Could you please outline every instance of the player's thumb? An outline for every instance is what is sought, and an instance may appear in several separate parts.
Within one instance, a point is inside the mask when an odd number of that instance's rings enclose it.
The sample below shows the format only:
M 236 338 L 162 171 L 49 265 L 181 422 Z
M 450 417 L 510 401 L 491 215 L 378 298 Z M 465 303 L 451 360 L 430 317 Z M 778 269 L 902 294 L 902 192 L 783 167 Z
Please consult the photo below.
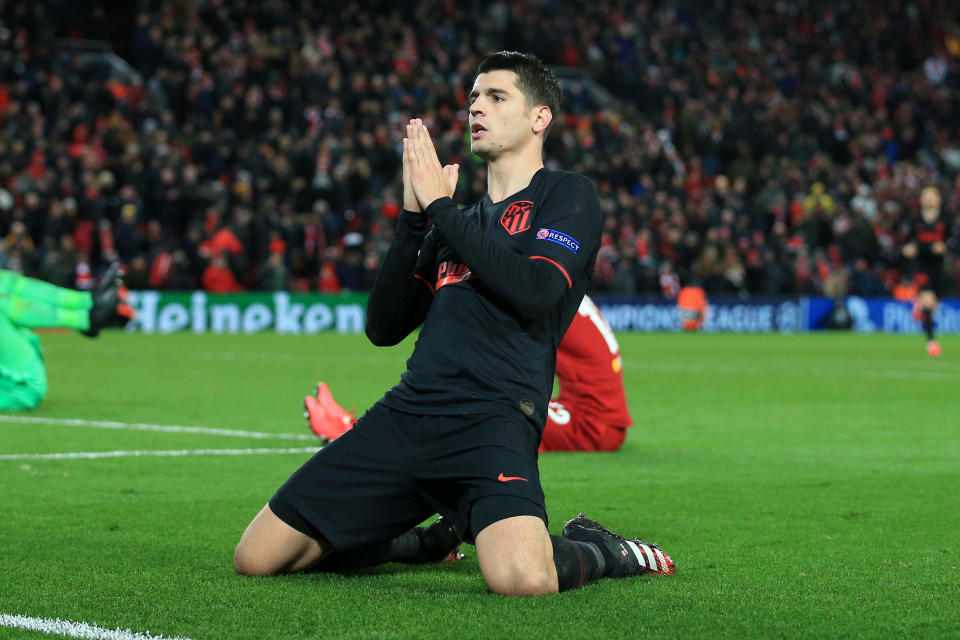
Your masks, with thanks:
M 450 194 L 451 196 L 455 192 L 458 180 L 460 164 L 455 164 L 453 165 L 447 165 L 443 167 L 443 173 L 447 180 Z

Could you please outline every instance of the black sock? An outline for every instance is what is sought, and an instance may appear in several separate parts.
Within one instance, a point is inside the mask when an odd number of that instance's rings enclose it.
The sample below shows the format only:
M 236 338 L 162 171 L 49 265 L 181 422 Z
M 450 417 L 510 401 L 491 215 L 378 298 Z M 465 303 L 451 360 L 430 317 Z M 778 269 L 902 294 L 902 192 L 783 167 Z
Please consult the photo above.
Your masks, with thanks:
M 590 543 L 569 540 L 560 536 L 550 535 L 558 578 L 558 587 L 561 592 L 581 587 L 588 582 L 604 577 L 607 563 L 599 549 L 594 545 Z
M 424 548 L 423 533 L 424 527 L 415 527 L 391 540 L 387 561 L 408 563 L 421 561 L 421 556 Z
M 922 325 L 928 341 L 934 340 L 934 324 L 932 316 L 932 311 L 928 309 L 924 309 L 922 312 Z
M 416 527 L 392 539 L 376 543 L 360 548 L 342 552 L 334 552 L 317 567 L 319 571 L 354 571 L 389 562 L 397 562 L 414 563 L 423 561 L 420 558 L 423 549 L 422 534 L 423 527 Z

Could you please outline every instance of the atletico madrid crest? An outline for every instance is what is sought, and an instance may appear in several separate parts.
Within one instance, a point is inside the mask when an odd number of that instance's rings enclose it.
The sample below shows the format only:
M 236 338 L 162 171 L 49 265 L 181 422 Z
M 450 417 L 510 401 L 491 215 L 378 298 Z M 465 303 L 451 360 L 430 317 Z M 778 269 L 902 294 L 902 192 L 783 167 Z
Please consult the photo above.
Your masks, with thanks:
M 529 229 L 531 224 L 532 210 L 534 203 L 530 201 L 515 201 L 507 206 L 499 222 L 509 234 L 514 235 L 525 231 Z

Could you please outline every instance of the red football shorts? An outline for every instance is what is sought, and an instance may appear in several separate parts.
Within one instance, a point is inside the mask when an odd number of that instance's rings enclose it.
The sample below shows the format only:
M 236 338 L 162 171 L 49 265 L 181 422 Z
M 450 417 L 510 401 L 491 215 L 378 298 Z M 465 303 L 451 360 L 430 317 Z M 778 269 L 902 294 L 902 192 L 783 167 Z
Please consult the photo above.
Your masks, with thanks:
M 566 404 L 558 399 L 552 399 L 549 407 L 548 418 L 539 450 L 543 452 L 554 451 L 615 451 L 620 447 L 626 436 L 626 429 L 603 424 L 598 421 L 589 419 L 585 411 L 578 411 L 574 405 Z

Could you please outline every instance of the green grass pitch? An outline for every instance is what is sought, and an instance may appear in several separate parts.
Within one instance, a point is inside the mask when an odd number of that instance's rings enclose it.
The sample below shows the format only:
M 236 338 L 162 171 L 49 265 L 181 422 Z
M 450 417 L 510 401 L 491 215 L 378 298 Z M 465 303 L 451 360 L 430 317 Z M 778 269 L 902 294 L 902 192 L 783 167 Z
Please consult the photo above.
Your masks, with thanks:
M 927 358 L 921 337 L 834 335 L 765 336 L 620 334 L 633 427 L 622 451 L 614 454 L 549 454 L 540 458 L 552 533 L 581 509 L 613 530 L 658 542 L 678 563 L 676 576 L 599 582 L 575 592 L 535 599 L 511 599 L 487 594 L 471 546 L 459 564 L 416 567 L 386 565 L 355 576 L 307 575 L 252 580 L 233 575 L 232 549 L 248 521 L 308 453 L 0 460 L 0 613 L 70 620 L 198 640 L 281 638 L 891 638 L 960 638 L 960 338 L 945 337 L 941 359 Z M 301 399 L 318 379 L 326 380 L 344 406 L 365 409 L 397 380 L 413 342 L 378 350 L 358 336 L 146 336 L 113 331 L 94 341 L 70 334 L 44 335 L 51 391 L 39 411 L 9 416 L 191 426 L 285 434 L 306 434 Z M 0 421 L 0 454 L 305 447 L 311 440 L 185 433 Z M 48 637 L 0 626 L 0 638 Z

